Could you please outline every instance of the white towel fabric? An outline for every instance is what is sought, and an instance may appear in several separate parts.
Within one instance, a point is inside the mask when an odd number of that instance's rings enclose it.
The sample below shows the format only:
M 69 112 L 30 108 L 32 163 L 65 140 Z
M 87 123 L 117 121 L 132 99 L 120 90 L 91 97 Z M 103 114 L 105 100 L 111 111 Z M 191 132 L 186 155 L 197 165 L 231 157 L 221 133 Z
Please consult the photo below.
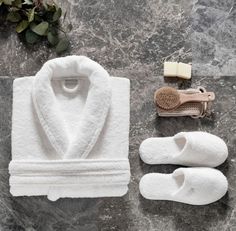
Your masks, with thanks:
M 180 202 L 195 205 L 203 205 L 211 203 L 216 201 L 223 197 L 227 191 L 228 187 L 228 183 L 226 177 L 218 170 L 210 168 L 202 167 L 196 167 L 194 168 L 180 168 L 175 170 L 172 174 L 168 174 L 152 173 L 144 175 L 141 180 L 139 186 L 140 192 L 143 197 L 147 199 L 154 200 L 167 200 Z
M 149 138 L 145 140 L 141 143 L 139 151 L 141 159 L 148 164 L 174 164 L 190 166 L 215 167 L 223 163 L 226 159 L 228 155 L 228 149 L 226 143 L 220 138 L 214 135 L 204 132 L 200 132 L 197 131 L 193 132 L 181 132 L 172 137 L 163 137 Z
M 10 179 L 10 192 L 14 196 L 48 195 L 49 200 L 55 200 L 61 197 L 98 197 L 121 196 L 127 192 L 130 175 L 130 168 L 128 158 L 129 114 L 129 80 L 124 78 L 112 77 L 97 63 L 84 56 L 69 56 L 51 60 L 45 63 L 39 72 L 33 77 L 25 77 L 14 80 L 13 93 L 12 138 L 12 160 L 9 165 Z M 78 83 L 72 84 L 70 79 L 75 79 Z

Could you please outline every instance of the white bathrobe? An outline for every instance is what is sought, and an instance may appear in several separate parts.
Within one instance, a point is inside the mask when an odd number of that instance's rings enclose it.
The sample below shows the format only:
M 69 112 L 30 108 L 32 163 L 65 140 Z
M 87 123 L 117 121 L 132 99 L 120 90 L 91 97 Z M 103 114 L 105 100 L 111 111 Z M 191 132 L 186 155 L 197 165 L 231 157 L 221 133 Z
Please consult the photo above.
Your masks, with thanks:
M 36 76 L 14 79 L 13 93 L 12 138 L 12 160 L 9 165 L 10 179 L 10 191 L 13 196 L 20 196 L 47 195 L 50 200 L 56 200 L 62 197 L 111 197 L 124 195 L 127 191 L 130 178 L 130 168 L 128 158 L 129 121 L 129 80 L 125 78 L 112 77 L 97 63 L 84 56 L 67 56 L 69 57 L 57 58 L 46 62 Z M 71 79 L 75 79 L 75 83 L 70 83 Z

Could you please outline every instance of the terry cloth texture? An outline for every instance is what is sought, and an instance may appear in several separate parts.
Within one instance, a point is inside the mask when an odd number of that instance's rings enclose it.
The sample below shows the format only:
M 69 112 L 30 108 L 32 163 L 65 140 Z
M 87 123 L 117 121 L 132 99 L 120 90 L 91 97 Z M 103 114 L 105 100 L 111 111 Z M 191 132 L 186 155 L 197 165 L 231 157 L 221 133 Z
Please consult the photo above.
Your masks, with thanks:
M 83 56 L 69 56 L 50 60 L 44 64 L 40 71 L 34 76 L 21 78 L 14 80 L 13 93 L 12 138 L 12 160 L 9 165 L 10 179 L 10 191 L 13 196 L 20 196 L 47 195 L 50 200 L 55 200 L 61 197 L 99 197 L 122 196 L 127 192 L 130 175 L 130 168 L 128 158 L 129 118 L 129 100 L 130 84 L 128 79 L 110 76 L 102 66 L 88 58 Z

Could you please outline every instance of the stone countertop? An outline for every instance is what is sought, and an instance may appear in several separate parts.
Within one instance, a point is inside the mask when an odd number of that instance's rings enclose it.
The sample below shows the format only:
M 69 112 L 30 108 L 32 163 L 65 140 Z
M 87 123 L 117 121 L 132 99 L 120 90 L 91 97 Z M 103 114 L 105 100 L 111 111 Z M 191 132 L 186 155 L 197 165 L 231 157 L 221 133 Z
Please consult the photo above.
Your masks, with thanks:
M 224 69 L 218 69 L 218 77 L 214 77 L 216 68 L 208 66 L 208 70 L 205 76 L 201 76 L 202 70 L 206 70 L 204 63 L 199 61 L 204 58 L 204 46 L 197 52 L 193 31 L 198 28 L 195 9 L 203 8 L 214 11 L 214 5 L 219 2 L 211 0 L 211 8 L 203 1 L 172 0 L 168 1 L 148 0 L 108 1 L 84 0 L 80 1 L 68 0 L 60 3 L 67 9 L 66 23 L 72 22 L 73 29 L 70 33 L 71 49 L 63 55 L 75 54 L 88 56 L 103 65 L 111 75 L 127 77 L 131 80 L 131 106 L 130 147 L 131 181 L 128 194 L 121 198 L 77 199 L 61 199 L 55 202 L 48 201 L 45 197 L 25 197 L 15 198 L 9 195 L 8 172 L 7 168 L 11 157 L 11 127 L 12 83 L 14 78 L 29 75 L 34 75 L 46 60 L 56 57 L 56 53 L 45 44 L 33 47 L 24 45 L 22 41 L 5 25 L 0 25 L 0 76 L 5 76 L 0 79 L 0 196 L 0 230 L 39 231 L 69 231 L 120 230 L 124 231 L 149 230 L 165 230 L 198 231 L 219 230 L 232 231 L 236 229 L 236 183 L 235 179 L 236 171 L 236 112 L 235 103 L 236 77 L 224 77 Z M 220 201 L 204 206 L 192 206 L 174 202 L 158 201 L 150 201 L 145 199 L 139 194 L 138 183 L 143 175 L 150 172 L 170 173 L 179 166 L 163 165 L 150 166 L 143 163 L 139 158 L 138 149 L 141 142 L 145 139 L 152 136 L 171 136 L 178 132 L 194 130 L 207 131 L 220 136 L 226 141 L 229 148 L 229 159 L 218 168 L 227 176 L 229 183 L 229 192 Z M 153 101 L 153 94 L 155 89 L 165 84 L 182 88 L 203 86 L 216 92 L 216 100 L 214 104 L 214 114 L 209 118 L 200 119 L 182 118 L 157 118 Z M 192 81 L 164 82 L 163 75 L 163 60 L 173 60 L 193 63 L 194 75 Z M 206 22 L 201 20 L 199 28 Z M 229 0 L 225 9 L 231 4 Z M 218 64 L 212 61 L 211 65 Z
M 236 76 L 236 45 L 235 41 L 236 35 L 236 0 L 230 0 L 224 1 L 220 0 L 202 0 L 198 1 L 195 1 L 192 8 L 191 17 L 192 21 L 191 26 L 192 30 L 191 35 L 193 67 L 193 71 L 195 75 L 214 76 Z

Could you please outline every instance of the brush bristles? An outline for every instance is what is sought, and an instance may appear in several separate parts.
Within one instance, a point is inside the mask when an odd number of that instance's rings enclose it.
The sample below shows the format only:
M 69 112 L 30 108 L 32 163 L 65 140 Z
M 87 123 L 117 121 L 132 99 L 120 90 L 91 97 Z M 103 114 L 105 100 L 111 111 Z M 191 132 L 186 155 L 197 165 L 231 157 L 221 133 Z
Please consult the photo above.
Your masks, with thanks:
M 160 108 L 168 110 L 176 108 L 179 104 L 180 98 L 178 91 L 174 88 L 168 87 L 163 87 L 156 91 L 155 96 L 155 101 L 156 103 Z

